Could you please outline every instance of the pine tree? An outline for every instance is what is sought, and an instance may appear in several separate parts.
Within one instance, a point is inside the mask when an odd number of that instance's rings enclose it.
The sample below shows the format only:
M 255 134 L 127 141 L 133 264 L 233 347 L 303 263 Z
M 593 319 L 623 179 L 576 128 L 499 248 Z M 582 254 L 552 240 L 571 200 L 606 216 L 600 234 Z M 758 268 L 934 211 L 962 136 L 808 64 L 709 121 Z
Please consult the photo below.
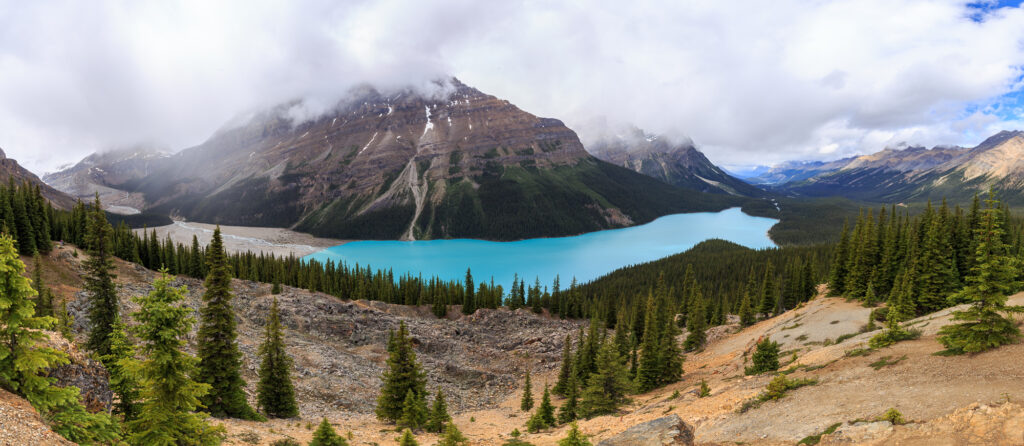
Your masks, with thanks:
M 184 300 L 185 288 L 171 288 L 172 279 L 165 272 L 154 283 L 154 289 L 149 295 L 132 298 L 141 308 L 132 315 L 139 324 L 133 331 L 141 342 L 138 350 L 144 358 L 141 362 L 131 362 L 129 367 L 140 384 L 140 403 L 138 418 L 127 423 L 129 433 L 128 442 L 133 445 L 172 445 L 179 444 L 202 445 L 215 445 L 221 442 L 223 427 L 210 427 L 205 420 L 206 414 L 194 412 L 201 406 L 199 398 L 209 391 L 209 385 L 191 380 L 197 369 L 197 359 L 183 351 L 186 336 L 193 321 L 190 315 L 192 309 L 180 304 Z
M 576 420 L 579 416 L 579 405 L 578 386 L 574 375 L 570 375 L 569 381 L 567 384 L 566 399 L 562 406 L 559 409 L 557 417 L 557 423 L 562 424 Z
M 308 446 L 349 446 L 348 442 L 342 437 L 336 433 L 334 429 L 325 417 L 314 432 L 313 437 Z
M 196 235 L 193 235 L 191 253 L 189 265 L 188 275 L 195 278 L 199 278 L 203 276 L 203 272 L 201 255 L 201 251 L 198 239 Z
M 581 433 L 577 424 L 573 422 L 569 431 L 565 437 L 559 440 L 558 446 L 592 446 L 592 443 Z
M 528 412 L 533 408 L 534 402 L 532 394 L 530 371 L 526 372 L 524 387 L 523 390 L 523 394 L 521 400 L 520 407 L 523 412 Z
M 769 318 L 776 306 L 777 296 L 776 281 L 773 264 L 769 261 L 766 265 L 765 272 L 760 288 L 760 296 L 758 312 L 765 318 Z
M 766 337 L 759 341 L 757 344 L 755 352 L 752 357 L 752 366 L 746 368 L 745 373 L 748 375 L 753 375 L 778 370 L 779 366 L 779 362 L 778 358 L 779 352 L 779 344 Z
M 419 446 L 413 434 L 409 429 L 405 429 L 399 442 L 399 446 Z
M 700 385 L 698 396 L 699 398 L 703 398 L 707 397 L 711 395 L 711 391 L 709 386 L 706 380 L 702 378 Z
M 636 379 L 636 383 L 639 391 L 644 392 L 654 389 L 659 386 L 663 365 L 663 357 L 660 350 L 662 343 L 660 330 L 661 326 L 658 323 L 658 316 L 661 310 L 658 300 L 654 294 L 649 294 L 646 312 L 641 354 Z
M 111 335 L 111 354 L 102 359 L 109 373 L 109 382 L 111 389 L 118 398 L 113 410 L 122 416 L 125 421 L 135 420 L 138 412 L 139 384 L 132 373 L 125 367 L 130 367 L 135 355 L 135 349 L 127 335 L 127 327 L 119 319 L 115 324 Z
M 555 409 L 551 402 L 549 389 L 546 384 L 542 396 L 542 400 L 537 409 L 538 416 L 542 419 L 546 426 L 554 426 L 556 422 Z
M 116 276 L 112 273 L 114 266 L 111 257 L 111 227 L 107 221 L 97 193 L 92 211 L 89 211 L 86 243 L 88 247 L 89 258 L 84 262 L 85 274 L 85 289 L 90 295 L 90 309 L 89 313 L 91 326 L 88 338 L 87 347 L 102 357 L 110 354 L 110 335 L 113 325 L 118 318 L 118 302 L 114 280 Z
M 468 446 L 470 441 L 462 434 L 454 424 L 448 424 L 444 430 L 444 434 L 436 446 Z
M 684 357 L 677 338 L 680 333 L 678 325 L 668 318 L 664 318 L 663 323 L 661 341 L 659 346 L 660 368 L 658 380 L 658 385 L 660 386 L 676 382 L 680 380 L 683 372 L 683 365 Z
M 18 244 L 18 251 L 24 255 L 35 255 L 37 247 L 35 237 L 36 232 L 32 225 L 31 219 L 29 215 L 25 200 L 24 195 L 21 191 L 16 191 L 12 184 L 11 191 L 14 197 L 13 206 L 14 218 Z
M 572 340 L 571 335 L 567 333 L 563 347 L 562 361 L 557 381 L 555 385 L 552 389 L 552 393 L 557 395 L 564 396 L 567 394 L 567 388 L 571 375 L 574 375 L 573 368 L 573 358 L 571 350 Z
M 231 273 L 219 226 L 214 231 L 212 242 L 208 251 L 208 275 L 204 284 L 206 290 L 202 298 L 205 305 L 200 311 L 200 319 L 196 342 L 199 361 L 197 380 L 210 385 L 210 390 L 202 399 L 204 405 L 213 417 L 229 417 L 253 420 L 262 418 L 248 404 L 244 390 L 245 383 L 240 374 L 242 359 L 237 344 L 237 324 L 232 306 Z
M 685 351 L 694 351 L 703 348 L 706 341 L 706 337 L 705 302 L 701 291 L 698 286 L 693 293 L 692 305 L 687 318 L 687 330 L 689 332 L 684 344 Z
M 411 389 L 409 389 L 404 400 L 402 414 L 397 423 L 398 426 L 405 427 L 412 429 L 418 429 L 426 424 L 429 414 L 426 405 L 425 398 L 417 394 Z
M 267 416 L 278 418 L 290 418 L 298 415 L 298 407 L 296 403 L 293 385 L 291 379 L 290 372 L 292 361 L 285 350 L 280 315 L 276 297 L 272 302 L 265 328 L 264 340 L 259 349 L 259 353 L 262 358 L 259 374 L 260 378 L 257 388 L 257 397 L 258 405 Z
M 598 371 L 591 375 L 582 393 L 582 399 L 580 405 L 580 415 L 587 417 L 615 412 L 620 406 L 628 402 L 626 395 L 633 388 L 626 369 L 614 346 L 609 343 L 603 343 L 598 356 Z
M 916 261 L 918 267 L 915 285 L 917 293 L 917 302 L 920 312 L 927 313 L 937 311 L 947 306 L 947 298 L 957 287 L 959 283 L 958 271 L 956 271 L 953 248 L 951 243 L 945 216 L 940 212 L 931 222 L 925 233 Z
M 971 303 L 967 310 L 953 312 L 953 320 L 964 322 L 954 325 L 949 325 L 940 329 L 939 341 L 952 353 L 956 354 L 981 352 L 1013 342 L 1020 337 L 1020 331 L 1015 322 L 1003 314 L 1024 312 L 1024 307 L 1007 305 L 1007 296 L 1019 288 L 1018 277 L 1018 260 L 1010 255 L 1004 242 L 1003 211 L 990 188 L 975 234 L 975 261 L 967 280 L 967 285 L 961 292 L 961 299 Z
M 401 418 L 403 411 L 407 394 L 411 391 L 419 398 L 424 399 L 426 394 L 426 379 L 417 360 L 404 322 L 400 322 L 399 329 L 389 337 L 388 350 L 387 369 L 382 376 L 383 385 L 376 410 L 376 414 L 379 419 L 394 422 Z
M 451 422 L 451 416 L 448 414 L 446 401 L 439 385 L 426 426 L 426 430 L 430 432 L 439 433 L 445 430 L 445 425 Z

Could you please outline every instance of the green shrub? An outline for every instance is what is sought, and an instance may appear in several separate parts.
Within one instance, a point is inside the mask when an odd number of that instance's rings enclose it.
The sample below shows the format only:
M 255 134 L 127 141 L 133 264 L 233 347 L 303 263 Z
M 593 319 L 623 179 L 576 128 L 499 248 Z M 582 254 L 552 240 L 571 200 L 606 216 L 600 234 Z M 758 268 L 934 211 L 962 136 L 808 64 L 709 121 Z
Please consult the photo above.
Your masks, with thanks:
M 872 337 L 869 341 L 869 347 L 873 349 L 878 349 L 887 347 L 901 341 L 918 339 L 921 335 L 921 330 L 915 329 L 907 330 L 897 325 L 895 327 L 884 331 Z
M 898 410 L 894 408 L 890 408 L 883 414 L 877 417 L 876 417 L 874 421 L 888 421 L 894 425 L 901 425 L 907 423 L 902 414 Z
M 745 368 L 745 375 L 754 375 L 772 371 L 778 370 L 779 366 L 779 344 L 767 338 L 757 343 L 756 350 L 752 357 L 753 365 Z
M 822 432 L 822 433 L 806 437 L 800 440 L 796 445 L 807 445 L 812 446 L 817 445 L 820 441 L 822 436 L 834 433 L 843 423 L 835 423 Z
M 275 441 L 271 443 L 271 446 L 302 446 L 299 442 L 289 438 L 284 439 L 280 439 Z

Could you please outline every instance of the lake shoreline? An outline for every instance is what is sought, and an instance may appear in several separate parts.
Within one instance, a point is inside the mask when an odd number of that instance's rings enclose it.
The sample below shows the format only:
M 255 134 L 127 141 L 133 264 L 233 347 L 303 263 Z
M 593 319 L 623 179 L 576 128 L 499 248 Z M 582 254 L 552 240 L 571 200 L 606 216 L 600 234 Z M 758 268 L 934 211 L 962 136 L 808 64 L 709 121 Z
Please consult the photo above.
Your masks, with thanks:
M 230 253 L 238 253 L 251 252 L 284 257 L 291 255 L 302 257 L 333 247 L 343 245 L 354 240 L 345 240 L 315 237 L 311 235 L 282 228 L 234 226 L 220 225 L 226 251 Z M 168 225 L 145 229 L 148 233 L 155 230 L 161 241 L 169 236 L 173 242 L 191 245 L 193 234 L 197 237 L 200 244 L 206 246 L 212 239 L 213 230 L 218 226 L 213 224 L 179 221 Z M 133 230 L 140 235 L 143 228 Z

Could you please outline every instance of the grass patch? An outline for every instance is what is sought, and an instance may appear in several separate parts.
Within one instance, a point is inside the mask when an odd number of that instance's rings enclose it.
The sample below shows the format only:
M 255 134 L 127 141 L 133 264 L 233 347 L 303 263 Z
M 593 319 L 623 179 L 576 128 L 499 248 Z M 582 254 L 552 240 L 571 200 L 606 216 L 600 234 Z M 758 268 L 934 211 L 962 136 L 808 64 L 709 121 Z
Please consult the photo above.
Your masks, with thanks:
M 842 424 L 841 422 L 832 425 L 827 428 L 821 433 L 814 435 L 808 436 L 800 440 L 796 445 L 811 445 L 809 446 L 817 445 L 820 441 L 822 436 L 834 433 Z
M 779 374 L 766 387 L 764 391 L 755 398 L 745 401 L 738 410 L 739 413 L 744 413 L 752 409 L 759 407 L 766 402 L 783 398 L 790 391 L 798 388 L 817 384 L 818 380 L 807 378 L 790 379 L 783 375 Z
M 869 346 L 874 349 L 878 349 L 890 346 L 898 342 L 917 339 L 921 336 L 922 331 L 918 329 L 914 329 L 906 330 L 902 328 L 895 328 L 886 330 L 872 337 L 869 341 Z
M 872 349 L 868 348 L 856 348 L 851 350 L 846 351 L 844 355 L 846 357 L 853 357 L 866 356 L 871 353 Z
M 868 365 L 877 371 L 884 367 L 894 365 L 908 358 L 904 354 L 903 356 L 892 361 L 891 356 L 885 356 L 874 362 Z
M 847 340 L 856 336 L 861 333 L 848 333 L 838 337 L 835 342 L 838 344 L 843 342 L 843 341 Z
M 800 341 L 800 342 L 804 341 L 808 339 L 808 335 L 806 334 L 802 334 L 796 338 L 795 339 L 796 341 Z
M 799 323 L 794 323 L 793 325 L 787 326 L 782 327 L 780 330 L 781 331 L 794 329 L 799 327 L 803 324 Z

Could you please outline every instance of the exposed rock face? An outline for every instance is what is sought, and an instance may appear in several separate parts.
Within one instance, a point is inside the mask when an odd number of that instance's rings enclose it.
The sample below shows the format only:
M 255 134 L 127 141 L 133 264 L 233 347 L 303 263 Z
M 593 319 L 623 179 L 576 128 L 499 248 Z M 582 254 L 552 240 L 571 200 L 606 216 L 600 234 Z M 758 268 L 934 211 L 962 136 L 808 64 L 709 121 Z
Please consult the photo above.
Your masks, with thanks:
M 694 442 L 693 429 L 677 415 L 673 414 L 631 427 L 620 434 L 600 442 L 597 446 L 692 446 Z
M 74 386 L 80 389 L 83 403 L 89 412 L 109 411 L 112 403 L 113 393 L 109 386 L 109 373 L 102 364 L 88 357 L 80 350 L 57 333 L 49 332 L 49 346 L 65 353 L 69 359 L 69 363 L 50 370 L 48 376 L 56 378 L 56 385 L 60 387 Z
M 147 209 L 202 222 L 236 225 L 290 227 L 316 235 L 337 238 L 408 239 L 467 237 L 509 240 L 528 237 L 565 235 L 644 222 L 673 211 L 721 209 L 725 204 L 695 206 L 697 191 L 682 191 L 601 161 L 587 154 L 575 133 L 558 120 L 534 116 L 505 101 L 451 79 L 437 84 L 436 91 L 424 93 L 411 90 L 383 92 L 367 87 L 355 90 L 332 110 L 309 119 L 303 103 L 286 104 L 252 117 L 246 123 L 225 128 L 200 145 L 154 161 L 148 174 L 120 177 L 120 185 L 106 179 L 101 184 L 144 196 Z
M 675 141 L 663 136 L 649 135 L 634 127 L 622 134 L 616 135 L 608 135 L 604 138 L 588 144 L 587 149 L 598 158 L 674 185 L 712 193 L 726 194 L 755 197 L 761 197 L 767 195 L 764 191 L 732 176 L 714 164 L 688 140 Z
M 0 388 L 0 445 L 62 446 L 75 444 L 64 439 L 49 428 L 28 401 Z

